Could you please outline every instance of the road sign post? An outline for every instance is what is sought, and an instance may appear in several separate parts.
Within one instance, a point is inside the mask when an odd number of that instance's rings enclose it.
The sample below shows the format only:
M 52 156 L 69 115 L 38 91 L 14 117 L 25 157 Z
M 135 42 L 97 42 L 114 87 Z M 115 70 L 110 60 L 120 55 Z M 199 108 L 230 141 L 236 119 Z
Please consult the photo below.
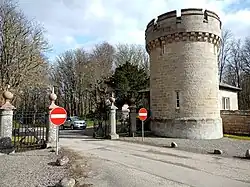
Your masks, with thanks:
M 139 111 L 139 118 L 142 122 L 142 141 L 144 141 L 144 122 L 147 118 L 147 109 L 143 108 L 142 107 Z
M 144 121 L 142 121 L 142 141 L 144 141 Z
M 56 155 L 60 154 L 58 153 L 59 151 L 59 126 L 55 127 L 57 128 L 56 131 Z
M 59 126 L 65 123 L 67 117 L 67 113 L 65 109 L 61 107 L 57 107 L 53 109 L 50 113 L 50 118 L 49 118 L 52 124 L 53 123 L 56 127 L 57 125 L 56 140 L 56 155 L 58 155 L 58 153 L 59 145 L 58 147 L 59 141 Z

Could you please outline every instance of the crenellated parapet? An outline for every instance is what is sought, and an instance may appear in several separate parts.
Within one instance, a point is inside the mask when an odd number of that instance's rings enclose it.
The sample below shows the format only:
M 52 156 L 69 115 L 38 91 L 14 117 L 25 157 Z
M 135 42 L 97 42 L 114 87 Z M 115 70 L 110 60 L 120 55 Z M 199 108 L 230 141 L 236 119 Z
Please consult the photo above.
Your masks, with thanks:
M 208 42 L 212 43 L 217 46 L 221 45 L 220 44 L 221 30 L 221 22 L 219 16 L 215 13 L 211 11 L 207 10 L 203 11 L 202 9 L 181 9 L 181 16 L 177 18 L 177 11 L 172 11 L 161 15 L 156 19 L 151 20 L 147 26 L 145 33 L 146 43 L 146 47 L 149 53 L 152 48 L 161 46 L 168 43 L 183 41 L 198 42 Z

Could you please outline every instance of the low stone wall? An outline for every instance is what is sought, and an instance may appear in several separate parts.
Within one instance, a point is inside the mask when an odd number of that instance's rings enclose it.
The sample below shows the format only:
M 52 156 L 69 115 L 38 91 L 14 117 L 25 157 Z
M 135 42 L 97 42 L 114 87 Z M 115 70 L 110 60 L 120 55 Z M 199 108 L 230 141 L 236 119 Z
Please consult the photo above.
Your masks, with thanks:
M 247 110 L 237 110 L 233 111 L 225 110 L 221 110 L 221 115 L 223 126 L 223 130 L 224 134 L 228 134 L 243 135 L 250 135 L 250 110 L 246 111 Z

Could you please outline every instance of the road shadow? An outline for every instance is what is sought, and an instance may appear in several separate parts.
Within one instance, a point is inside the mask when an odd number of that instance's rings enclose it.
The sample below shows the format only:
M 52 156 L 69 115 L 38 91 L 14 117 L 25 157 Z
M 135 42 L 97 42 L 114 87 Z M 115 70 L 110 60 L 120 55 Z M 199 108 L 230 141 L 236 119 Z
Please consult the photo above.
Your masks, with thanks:
M 60 131 L 59 138 L 59 143 L 61 138 L 62 140 L 63 138 L 68 139 L 81 139 L 81 140 L 86 142 L 89 141 L 103 141 L 106 139 L 102 138 L 93 138 L 93 132 L 94 132 L 93 128 L 88 128 L 84 130 L 71 130 L 65 129 Z
M 55 163 L 57 162 L 49 162 L 48 165 L 53 166 L 59 166 Z
M 90 128 L 86 128 L 84 134 L 87 136 L 92 136 L 94 131 L 94 128 L 92 127 Z
M 84 135 L 85 134 L 85 130 L 60 130 L 59 133 L 59 135 Z
M 65 133 L 76 134 L 81 134 L 85 133 L 85 130 L 74 130 L 68 129 L 66 130 L 60 130 L 60 133 L 64 133 L 65 135 Z
M 207 151 L 207 154 L 214 155 L 221 155 L 219 154 L 215 154 L 215 153 L 211 151 Z
M 89 129 L 82 130 L 78 130 L 64 129 L 59 131 L 59 138 L 64 138 L 77 139 L 81 139 L 86 137 L 87 136 L 91 136 L 92 138 L 93 134 L 93 128 L 87 128 Z
M 95 138 L 91 138 L 93 139 L 83 139 L 82 141 L 86 142 L 97 141 L 104 141 L 108 139 Z
M 167 148 L 174 148 L 170 145 L 163 145 L 160 147 Z
M 61 136 L 59 137 L 59 141 L 60 143 L 60 139 L 83 139 L 86 137 L 76 136 Z
M 242 156 L 233 156 L 233 158 L 242 159 L 242 160 L 246 160 L 250 161 L 250 158 L 249 158 Z
M 29 154 L 31 155 L 27 154 L 23 155 L 24 154 L 19 154 L 19 152 L 13 154 L 11 154 L 7 156 L 14 157 L 44 157 L 47 155 L 39 155 L 35 154 L 37 155 Z M 34 151 L 36 150 L 32 150 L 30 151 Z

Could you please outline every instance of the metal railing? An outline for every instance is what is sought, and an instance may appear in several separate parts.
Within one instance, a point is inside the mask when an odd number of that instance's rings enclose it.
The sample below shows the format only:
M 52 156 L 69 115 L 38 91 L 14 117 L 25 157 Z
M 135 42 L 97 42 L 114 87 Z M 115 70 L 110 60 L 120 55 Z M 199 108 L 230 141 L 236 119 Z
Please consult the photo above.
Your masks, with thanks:
M 15 112 L 13 118 L 13 122 L 12 141 L 13 143 L 16 151 L 23 151 L 33 149 L 46 148 L 46 141 L 48 138 L 48 113 L 44 112 L 31 112 L 23 111 L 21 112 Z

